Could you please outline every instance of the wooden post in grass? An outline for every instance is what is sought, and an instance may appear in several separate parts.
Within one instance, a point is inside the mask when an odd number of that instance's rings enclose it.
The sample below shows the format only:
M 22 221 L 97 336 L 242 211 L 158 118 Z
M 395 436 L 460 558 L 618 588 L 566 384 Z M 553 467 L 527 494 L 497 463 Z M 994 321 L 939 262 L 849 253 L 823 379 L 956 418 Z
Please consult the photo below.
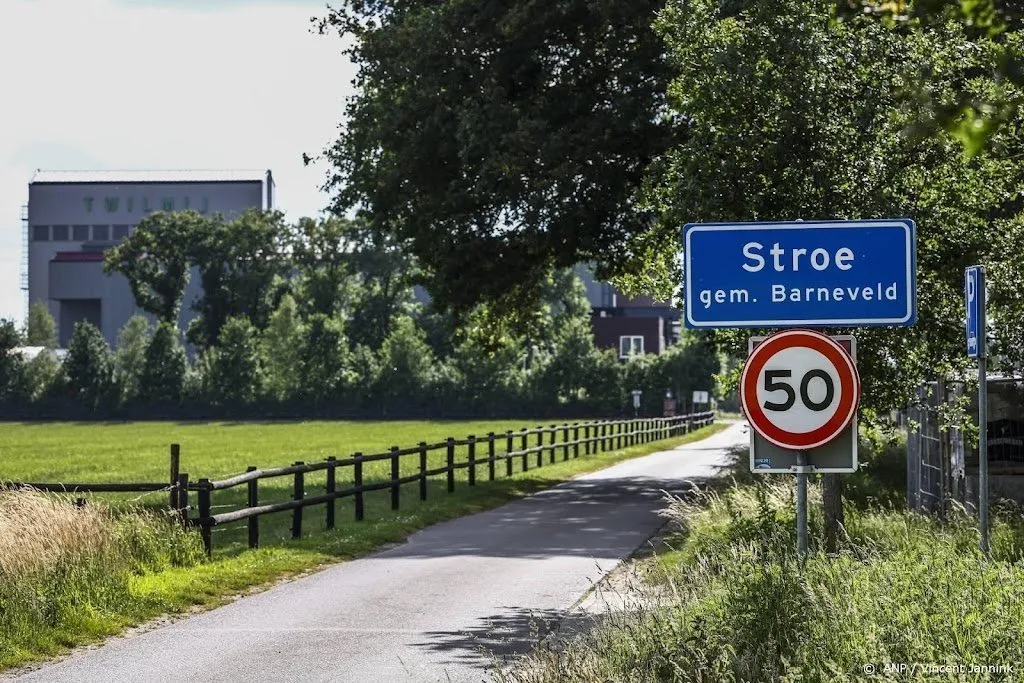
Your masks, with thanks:
M 362 489 L 363 485 L 363 454 L 357 451 L 353 456 L 354 461 L 353 466 L 354 471 L 353 474 L 354 479 L 353 486 L 355 491 L 354 495 L 355 521 L 363 521 L 364 517 L 364 493 Z
M 475 435 L 470 435 L 468 438 L 468 486 L 475 486 L 476 480 L 476 439 Z
M 400 474 L 399 449 L 396 445 L 390 448 L 391 478 L 391 509 L 397 511 L 400 506 Z
M 538 425 L 536 434 L 537 438 L 537 467 L 542 467 L 543 462 L 544 438 L 543 440 L 544 433 L 542 425 Z
M 574 459 L 579 457 L 579 423 L 574 423 L 573 428 L 573 457 Z
M 550 437 L 549 442 L 550 446 L 549 463 L 554 464 L 556 460 L 556 449 L 555 444 L 557 437 L 558 426 L 555 423 L 550 426 Z
M 259 520 L 258 516 L 252 516 L 247 519 L 248 543 L 248 548 L 253 549 L 258 548 L 259 542 Z M 247 482 L 247 507 L 252 508 L 257 507 L 259 503 L 258 498 L 258 479 L 253 479 Z M 257 466 L 249 466 L 246 471 L 251 472 L 256 470 Z
M 567 424 L 563 424 L 562 430 L 563 456 L 563 461 L 567 461 L 569 458 L 569 448 L 568 444 L 569 436 L 569 427 Z
M 206 553 L 208 557 L 212 556 L 212 525 L 210 520 L 212 505 L 212 486 L 210 480 L 206 478 L 199 479 L 198 499 L 199 515 L 199 520 L 203 545 Z
M 584 454 L 585 456 L 590 454 L 591 443 L 590 438 L 590 422 L 584 424 Z
M 446 476 L 447 474 L 447 489 L 449 493 L 453 493 L 455 489 L 455 439 L 449 436 L 446 441 L 447 451 Z
M 421 501 L 427 501 L 427 443 L 422 441 L 418 443 L 419 449 L 419 469 L 420 473 L 419 486 L 419 496 Z
M 522 471 L 524 472 L 528 471 L 528 456 L 527 452 L 528 446 L 527 428 L 522 428 L 521 441 L 522 463 Z
M 300 504 L 293 509 L 292 538 L 297 539 L 301 538 L 302 531 L 303 509 Z M 294 472 L 294 477 L 293 500 L 298 501 L 302 501 L 304 497 L 304 474 L 302 471 Z M 298 461 L 293 464 L 298 467 L 304 465 L 303 461 Z
M 178 477 L 177 494 L 178 492 L 178 500 L 176 508 L 178 511 L 181 523 L 184 527 L 188 527 L 188 518 L 189 498 L 188 487 L 189 475 L 186 473 L 181 473 Z
M 495 478 L 495 432 L 488 432 L 488 477 L 489 481 L 493 481 Z
M 326 473 L 326 494 L 330 495 L 336 493 L 336 458 L 332 456 L 327 457 L 328 467 Z M 327 502 L 326 513 L 326 529 L 333 529 L 335 526 L 335 498 L 331 497 Z
M 180 445 L 173 442 L 170 446 L 170 508 L 176 511 L 179 499 L 177 489 L 178 479 L 180 472 Z
M 511 477 L 513 474 L 513 459 L 509 455 L 514 450 L 512 430 L 507 430 L 506 435 L 506 455 L 505 459 L 506 467 L 506 476 Z

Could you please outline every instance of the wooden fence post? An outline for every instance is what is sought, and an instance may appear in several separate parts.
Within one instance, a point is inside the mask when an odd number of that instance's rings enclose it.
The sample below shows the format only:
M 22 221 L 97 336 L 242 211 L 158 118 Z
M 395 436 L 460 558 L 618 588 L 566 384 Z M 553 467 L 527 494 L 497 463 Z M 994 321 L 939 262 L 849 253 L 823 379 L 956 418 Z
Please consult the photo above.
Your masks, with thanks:
M 563 424 L 562 432 L 563 438 L 563 461 L 567 461 L 569 458 L 569 448 L 568 444 L 569 436 L 569 427 L 567 424 Z
M 537 454 L 537 467 L 542 467 L 543 463 L 544 437 L 543 426 L 538 425 L 537 430 L 537 445 L 538 449 Z
M 328 466 L 326 473 L 326 492 L 328 495 L 336 493 L 336 464 L 335 466 L 336 459 L 333 455 L 327 458 Z M 326 515 L 326 529 L 333 529 L 335 526 L 335 498 L 331 497 L 327 502 Z
M 355 517 L 356 521 L 364 521 L 364 493 L 362 489 L 363 485 L 363 454 L 357 451 L 353 456 L 354 463 L 353 464 L 353 485 L 355 490 L 354 499 Z
M 573 457 L 574 459 L 579 457 L 579 423 L 574 423 L 573 430 L 573 439 L 574 443 L 573 450 Z
M 468 438 L 468 486 L 475 486 L 476 480 L 476 439 L 475 435 L 470 435 Z
M 513 452 L 514 449 L 513 442 L 512 430 L 507 430 L 506 435 L 506 455 L 505 459 L 506 467 L 506 476 L 510 478 L 513 474 L 513 459 L 509 454 Z
M 206 478 L 199 479 L 198 501 L 201 535 L 204 548 L 208 557 L 212 557 L 212 525 L 210 520 L 212 505 L 212 486 L 210 480 Z
M 170 493 L 169 497 L 170 503 L 170 507 L 173 511 L 178 509 L 179 498 L 177 488 L 180 471 L 180 444 L 172 443 L 170 446 Z
M 180 473 L 178 479 L 177 489 L 178 497 L 178 501 L 176 506 L 182 526 L 187 527 L 189 522 L 188 514 L 189 502 L 188 483 L 189 477 L 187 473 Z
M 495 432 L 488 432 L 488 475 L 489 481 L 493 481 L 495 478 Z
M 419 490 L 420 501 L 427 501 L 427 443 L 422 441 L 418 443 L 419 449 L 419 467 L 420 471 Z
M 555 423 L 550 426 L 550 437 L 549 442 L 550 446 L 549 463 L 554 464 L 556 460 L 556 451 L 555 444 L 557 437 L 558 426 Z
M 522 471 L 524 472 L 528 471 L 528 455 L 526 452 L 528 448 L 528 430 L 524 427 L 522 430 L 521 440 L 522 462 Z
M 393 446 L 390 450 L 391 476 L 391 509 L 397 511 L 400 507 L 400 468 L 399 455 L 398 451 L 401 450 L 397 446 Z
M 455 491 L 455 439 L 449 436 L 446 442 L 447 450 L 447 489 L 450 494 Z
M 298 506 L 293 509 L 292 538 L 297 539 L 301 538 L 302 531 L 303 511 L 302 506 Z M 293 500 L 298 501 L 302 501 L 304 496 L 304 474 L 302 471 L 294 472 L 294 477 Z M 304 465 L 303 461 L 298 461 L 293 464 L 298 467 Z
M 590 455 L 591 443 L 590 439 L 591 435 L 590 432 L 591 424 L 588 422 L 584 424 L 584 455 Z
M 259 520 L 258 516 L 252 516 L 247 519 L 248 535 L 248 548 L 253 549 L 258 548 L 259 542 Z M 258 506 L 258 479 L 253 479 L 247 482 L 247 507 L 252 508 Z M 251 472 L 256 470 L 257 466 L 249 466 L 246 471 Z

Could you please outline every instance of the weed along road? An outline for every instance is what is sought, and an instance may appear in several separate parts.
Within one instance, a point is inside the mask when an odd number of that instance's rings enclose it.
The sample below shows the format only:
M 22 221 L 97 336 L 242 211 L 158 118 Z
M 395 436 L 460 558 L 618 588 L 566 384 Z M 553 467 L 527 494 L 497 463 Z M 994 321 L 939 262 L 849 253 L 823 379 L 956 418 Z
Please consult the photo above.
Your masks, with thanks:
M 496 509 L 434 526 L 411 536 L 406 543 L 236 601 L 226 606 L 81 652 L 21 676 L 26 681 L 146 681 L 155 680 L 294 681 L 483 681 L 495 658 L 525 650 L 536 640 L 536 626 L 554 620 L 577 602 L 599 578 L 638 548 L 662 525 L 663 490 L 681 492 L 690 488 L 687 480 L 711 477 L 727 459 L 727 449 L 748 443 L 746 427 L 736 424 L 702 441 L 617 464 Z

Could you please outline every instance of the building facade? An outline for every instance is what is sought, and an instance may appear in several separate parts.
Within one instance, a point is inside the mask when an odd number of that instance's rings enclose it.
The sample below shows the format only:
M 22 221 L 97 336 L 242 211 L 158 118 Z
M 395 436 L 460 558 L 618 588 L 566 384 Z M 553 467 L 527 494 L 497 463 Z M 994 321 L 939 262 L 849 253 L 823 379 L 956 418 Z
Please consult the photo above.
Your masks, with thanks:
M 24 220 L 28 301 L 29 305 L 41 301 L 47 304 L 58 328 L 58 345 L 65 348 L 76 322 L 89 321 L 96 325 L 110 344 L 115 345 L 118 332 L 131 316 L 141 312 L 136 306 L 127 279 L 118 274 L 104 275 L 102 267 L 104 252 L 124 240 L 144 217 L 155 211 L 195 210 L 203 214 L 221 214 L 229 219 L 249 209 L 271 210 L 274 205 L 274 184 L 270 170 L 264 171 L 151 171 L 142 172 L 38 171 L 29 183 L 29 200 Z M 200 293 L 198 274 L 193 272 L 186 290 L 179 324 L 183 330 L 195 315 L 190 308 Z
M 609 283 L 597 281 L 589 267 L 580 265 L 576 270 L 585 287 L 592 311 L 591 320 L 596 345 L 600 348 L 611 348 L 617 350 L 619 357 L 625 359 L 632 355 L 659 354 L 679 341 L 681 313 L 679 308 L 668 302 L 658 302 L 647 296 L 631 298 L 625 296 Z

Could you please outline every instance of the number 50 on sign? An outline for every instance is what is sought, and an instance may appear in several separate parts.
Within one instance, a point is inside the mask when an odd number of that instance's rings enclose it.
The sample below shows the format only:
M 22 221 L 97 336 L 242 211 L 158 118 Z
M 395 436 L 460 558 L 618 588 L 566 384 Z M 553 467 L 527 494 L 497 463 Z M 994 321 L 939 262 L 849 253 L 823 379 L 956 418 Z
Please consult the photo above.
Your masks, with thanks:
M 774 446 L 791 451 L 812 451 L 828 444 L 841 435 L 855 417 L 860 395 L 860 380 L 852 357 L 838 342 L 827 336 L 810 330 L 787 330 L 769 337 L 755 347 L 748 357 L 741 375 L 740 386 L 741 402 L 752 429 Z

